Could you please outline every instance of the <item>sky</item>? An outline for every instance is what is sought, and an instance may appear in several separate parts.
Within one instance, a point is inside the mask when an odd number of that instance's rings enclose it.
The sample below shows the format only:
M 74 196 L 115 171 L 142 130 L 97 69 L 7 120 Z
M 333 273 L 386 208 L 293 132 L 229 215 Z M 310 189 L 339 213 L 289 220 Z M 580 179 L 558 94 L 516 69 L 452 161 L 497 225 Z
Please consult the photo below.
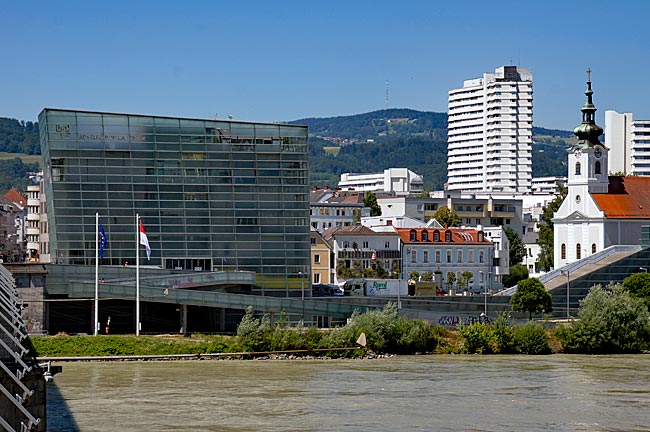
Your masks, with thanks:
M 388 106 L 446 113 L 448 91 L 501 66 L 512 64 L 527 68 L 534 74 L 534 126 L 571 130 L 580 123 L 587 68 L 591 68 L 598 124 L 604 126 L 604 110 L 634 113 L 634 119 L 650 119 L 650 27 L 646 21 L 650 13 L 650 1 L 557 0 L 506 2 L 468 1 L 280 1 L 64 1 L 5 1 L 0 9 L 0 36 L 4 61 L 0 70 L 0 116 L 34 121 L 44 107 L 202 118 L 228 118 L 269 122 L 357 114 L 385 108 L 388 81 Z

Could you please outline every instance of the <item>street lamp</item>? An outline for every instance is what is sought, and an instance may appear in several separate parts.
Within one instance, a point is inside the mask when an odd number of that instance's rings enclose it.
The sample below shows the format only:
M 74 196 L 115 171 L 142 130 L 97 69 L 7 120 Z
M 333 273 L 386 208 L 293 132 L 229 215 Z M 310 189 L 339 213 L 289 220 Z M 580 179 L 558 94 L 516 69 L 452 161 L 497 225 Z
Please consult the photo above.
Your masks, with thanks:
M 566 306 L 567 312 L 566 310 L 567 320 L 570 318 L 570 309 L 569 311 L 570 305 L 570 270 L 566 269 L 568 270 L 561 270 L 561 274 L 566 274 L 567 278 L 567 284 L 566 282 L 567 289 Z
M 648 272 L 648 269 L 643 267 L 640 267 L 638 268 L 646 273 Z

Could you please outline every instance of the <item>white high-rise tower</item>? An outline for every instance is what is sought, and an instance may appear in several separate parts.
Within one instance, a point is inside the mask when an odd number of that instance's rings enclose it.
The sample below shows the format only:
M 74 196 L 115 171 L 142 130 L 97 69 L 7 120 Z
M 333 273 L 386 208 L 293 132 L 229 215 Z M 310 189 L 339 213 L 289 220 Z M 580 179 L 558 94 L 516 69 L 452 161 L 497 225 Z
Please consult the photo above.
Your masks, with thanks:
M 529 70 L 515 66 L 503 66 L 490 73 L 485 73 L 483 77 L 464 81 L 463 87 L 449 91 L 448 138 L 448 190 L 478 191 L 529 192 L 531 188 L 532 170 L 532 149 L 533 89 L 532 74 Z

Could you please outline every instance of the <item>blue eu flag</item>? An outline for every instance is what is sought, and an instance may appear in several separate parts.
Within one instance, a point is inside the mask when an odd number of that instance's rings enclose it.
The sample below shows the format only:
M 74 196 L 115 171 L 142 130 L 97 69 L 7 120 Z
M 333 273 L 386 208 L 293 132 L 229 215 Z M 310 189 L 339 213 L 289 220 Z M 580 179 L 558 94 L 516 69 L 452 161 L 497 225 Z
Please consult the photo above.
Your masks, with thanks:
M 104 250 L 107 246 L 107 239 L 103 226 L 104 225 L 100 223 L 99 228 L 99 255 L 100 259 L 103 259 L 104 251 Z

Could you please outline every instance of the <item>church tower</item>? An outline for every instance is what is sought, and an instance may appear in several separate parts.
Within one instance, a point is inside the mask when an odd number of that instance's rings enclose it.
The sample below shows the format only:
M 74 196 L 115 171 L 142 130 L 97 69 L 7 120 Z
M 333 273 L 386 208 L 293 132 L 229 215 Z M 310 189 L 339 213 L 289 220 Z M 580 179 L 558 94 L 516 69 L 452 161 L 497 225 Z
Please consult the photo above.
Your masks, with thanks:
M 603 129 L 595 123 L 595 113 L 597 109 L 593 103 L 593 94 L 590 77 L 591 70 L 587 69 L 588 75 L 587 88 L 585 92 L 587 98 L 582 110 L 582 123 L 573 131 L 580 141 L 567 149 L 568 155 L 568 177 L 569 195 L 573 189 L 573 199 L 579 200 L 588 193 L 608 193 L 608 148 L 599 141 L 599 136 L 603 134 Z
M 596 108 L 593 102 L 593 92 L 591 86 L 590 71 L 589 69 L 586 93 L 586 101 L 582 108 L 582 123 L 573 130 L 579 141 L 567 149 L 568 186 L 567 196 L 554 216 L 554 263 L 557 268 L 591 255 L 603 249 L 605 242 L 603 222 L 605 215 L 594 199 L 592 194 L 607 194 L 609 185 L 608 170 L 608 148 L 599 141 L 599 136 L 603 133 L 603 129 L 595 123 Z

